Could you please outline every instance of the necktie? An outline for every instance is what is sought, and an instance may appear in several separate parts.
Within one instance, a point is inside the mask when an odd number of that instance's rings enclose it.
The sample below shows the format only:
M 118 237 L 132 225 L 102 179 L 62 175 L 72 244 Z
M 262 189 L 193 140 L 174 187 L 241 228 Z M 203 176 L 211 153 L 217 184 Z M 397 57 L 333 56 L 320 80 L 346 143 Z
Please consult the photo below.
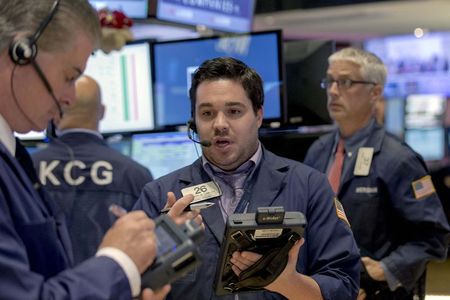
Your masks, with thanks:
M 344 140 L 340 138 L 335 155 L 335 159 L 330 169 L 328 176 L 328 178 L 334 192 L 337 194 L 339 187 L 341 177 L 344 158 Z
M 24 146 L 21 143 L 19 139 L 16 139 L 16 149 L 15 156 L 17 160 L 24 170 L 34 185 L 35 184 L 39 182 L 39 181 L 31 158 Z

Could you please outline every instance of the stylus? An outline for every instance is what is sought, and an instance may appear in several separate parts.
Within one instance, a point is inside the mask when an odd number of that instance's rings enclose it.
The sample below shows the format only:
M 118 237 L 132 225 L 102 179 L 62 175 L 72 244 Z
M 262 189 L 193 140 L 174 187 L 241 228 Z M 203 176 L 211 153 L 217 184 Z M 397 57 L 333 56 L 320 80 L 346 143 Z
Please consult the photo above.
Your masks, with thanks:
M 195 203 L 191 204 L 185 208 L 185 211 L 198 210 L 208 208 L 214 205 L 216 203 L 210 202 L 197 202 L 199 203 Z M 159 212 L 162 213 L 166 213 L 171 209 L 169 208 L 164 208 Z

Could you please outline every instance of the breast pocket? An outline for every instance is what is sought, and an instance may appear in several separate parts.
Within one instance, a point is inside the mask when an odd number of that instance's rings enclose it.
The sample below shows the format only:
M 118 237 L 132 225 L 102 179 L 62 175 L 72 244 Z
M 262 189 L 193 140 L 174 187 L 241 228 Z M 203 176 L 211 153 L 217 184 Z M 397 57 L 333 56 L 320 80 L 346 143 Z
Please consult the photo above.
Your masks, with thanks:
M 383 214 L 383 204 L 377 189 L 375 185 L 367 184 L 363 184 L 353 185 L 351 188 L 351 193 L 343 197 L 342 202 L 356 240 L 358 244 L 370 249 L 373 242 L 377 240 L 381 217 L 380 214 Z
M 64 251 L 58 237 L 56 223 L 53 218 L 49 218 L 39 223 L 21 224 L 16 227 L 17 231 L 26 247 L 30 268 L 33 271 L 42 275 L 46 278 L 52 277 L 67 267 L 64 257 Z

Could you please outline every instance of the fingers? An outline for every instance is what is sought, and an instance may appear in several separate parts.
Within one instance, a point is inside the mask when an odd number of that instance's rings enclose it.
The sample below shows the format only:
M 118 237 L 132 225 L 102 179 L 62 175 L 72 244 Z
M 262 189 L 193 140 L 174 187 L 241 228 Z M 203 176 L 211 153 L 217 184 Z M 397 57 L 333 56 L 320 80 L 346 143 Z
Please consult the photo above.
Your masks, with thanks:
M 247 251 L 240 252 L 236 251 L 232 254 L 230 261 L 232 264 L 232 270 L 236 273 L 234 274 L 239 275 L 240 271 L 244 271 L 252 265 L 262 257 L 262 255 L 255 253 Z
M 290 249 L 288 258 L 290 262 L 291 260 L 295 262 L 297 261 L 299 253 L 301 247 L 304 243 L 304 238 L 302 238 L 294 244 L 294 246 Z
M 357 298 L 357 300 L 365 300 L 366 298 L 366 294 L 365 290 L 361 289 L 360 288 Z
M 172 192 L 168 192 L 167 195 L 167 200 L 165 208 L 169 208 L 173 206 L 175 204 L 176 200 L 175 194 Z
M 178 200 L 175 200 L 168 214 L 172 217 L 179 216 L 183 213 L 187 206 L 194 200 L 194 196 L 190 194 L 184 196 Z M 197 211 L 196 215 L 194 211 L 191 211 L 193 212 L 188 212 L 192 214 L 191 218 L 192 217 L 195 217 L 198 213 Z M 169 192 L 168 195 L 168 204 L 169 202 L 169 194 L 172 194 L 174 198 L 175 196 L 173 193 Z
M 143 290 L 140 296 L 140 300 L 163 300 L 169 292 L 171 288 L 171 286 L 170 285 L 166 285 L 161 288 L 155 291 L 150 290 L 152 289 L 147 288 Z

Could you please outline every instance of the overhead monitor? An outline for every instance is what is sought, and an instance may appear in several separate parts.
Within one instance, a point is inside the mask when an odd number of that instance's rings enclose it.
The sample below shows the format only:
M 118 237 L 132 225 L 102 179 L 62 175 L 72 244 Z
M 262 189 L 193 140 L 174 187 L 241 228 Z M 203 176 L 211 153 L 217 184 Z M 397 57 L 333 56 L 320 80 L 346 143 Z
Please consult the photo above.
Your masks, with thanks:
M 157 0 L 156 16 L 158 19 L 178 23 L 192 25 L 196 26 L 199 25 L 225 32 L 237 33 L 250 32 L 252 28 L 255 0 L 226 0 L 204 1 L 191 1 L 169 0 Z
M 264 106 L 264 119 L 266 123 L 273 121 L 284 121 L 285 116 L 284 109 L 285 109 L 282 54 L 281 47 L 281 31 L 268 31 L 263 32 L 230 36 L 217 36 L 205 38 L 186 40 L 153 43 L 153 52 L 155 116 L 156 125 L 162 127 L 184 125 L 190 118 L 190 102 L 188 94 L 193 73 L 204 60 L 219 57 L 233 57 L 242 61 L 257 71 L 264 82 L 265 101 Z
M 197 147 L 196 144 L 189 139 L 186 132 L 162 132 L 158 133 L 149 133 L 135 134 L 132 136 L 131 149 L 132 149 L 131 156 L 133 159 L 145 166 L 150 170 L 154 178 L 158 178 L 169 173 L 192 163 L 201 156 L 201 147 Z
M 443 125 L 443 119 L 445 111 L 446 103 L 446 96 L 441 94 L 411 94 L 406 98 L 405 111 L 405 128 L 413 128 L 434 127 Z
M 110 10 L 119 10 L 125 13 L 129 18 L 135 18 L 144 19 L 148 17 L 148 0 L 89 0 L 90 4 L 95 8 L 99 10 L 103 8 L 107 8 Z
M 445 130 L 443 127 L 437 127 L 435 128 L 405 129 L 405 142 L 413 149 L 418 153 L 427 161 L 434 161 L 443 159 L 445 156 L 446 147 Z
M 118 51 L 113 51 L 108 54 L 106 54 L 100 50 L 96 51 L 89 59 L 86 67 L 85 74 L 89 75 L 98 81 L 101 89 L 103 103 L 106 107 L 106 112 L 104 118 L 100 123 L 100 131 L 103 133 L 122 133 L 152 130 L 154 126 L 152 91 L 150 48 L 149 41 L 137 41 L 128 44 Z

